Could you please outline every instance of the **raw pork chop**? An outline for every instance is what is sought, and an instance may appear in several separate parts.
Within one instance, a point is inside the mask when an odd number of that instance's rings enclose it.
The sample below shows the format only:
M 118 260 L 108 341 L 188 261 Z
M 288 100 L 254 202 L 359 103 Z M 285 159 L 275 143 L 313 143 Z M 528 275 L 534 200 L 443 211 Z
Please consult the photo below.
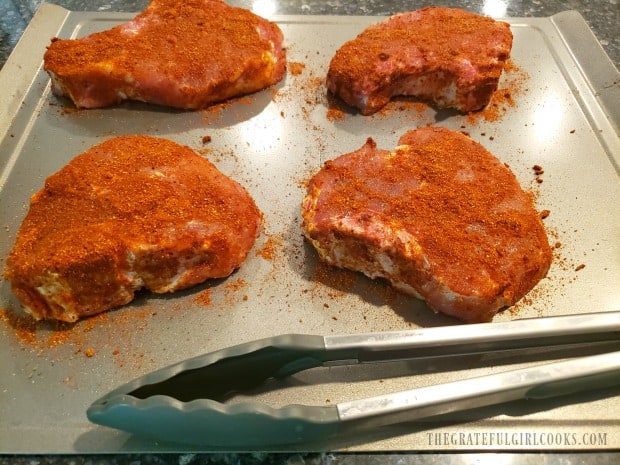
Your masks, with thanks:
M 531 196 L 524 192 L 509 169 L 479 144 L 461 133 L 442 128 L 428 128 L 405 132 L 394 151 L 379 150 L 371 138 L 361 149 L 330 161 L 310 180 L 302 208 L 304 234 L 317 250 L 321 259 L 330 264 L 362 272 L 371 278 L 384 277 L 397 289 L 425 300 L 432 309 L 469 322 L 489 322 L 497 311 L 516 302 L 546 275 L 551 262 L 551 252 L 541 220 L 534 207 Z
M 44 69 L 51 75 L 54 94 L 70 97 L 77 107 L 92 108 L 109 106 L 127 99 L 142 101 L 186 109 L 198 109 L 229 98 L 254 92 L 282 80 L 286 65 L 285 53 L 282 47 L 283 36 L 277 25 L 257 16 L 248 10 L 231 7 L 219 0 L 153 0 L 146 10 L 129 22 L 106 31 L 75 40 L 53 39 L 44 57 Z
M 512 33 L 507 23 L 461 10 L 441 7 L 429 7 L 424 9 L 395 15 L 366 29 L 356 38 L 346 43 L 339 49 L 331 60 L 326 81 L 328 89 L 347 103 L 360 109 L 361 114 L 369 115 L 377 111 L 387 104 L 392 96 L 404 95 L 413 96 L 432 101 L 438 107 L 453 107 L 465 113 L 480 109 L 487 105 L 497 86 L 505 62 L 508 58 L 512 47 Z
M 5 277 L 11 281 L 13 292 L 36 319 L 48 318 L 72 322 L 81 317 L 98 313 L 132 301 L 135 291 L 146 288 L 158 293 L 173 292 L 213 278 L 226 277 L 241 265 L 259 233 L 262 217 L 253 200 L 240 185 L 217 170 L 211 163 L 188 148 L 164 139 L 144 136 L 122 136 L 103 142 L 75 158 L 66 166 L 46 180 L 45 187 L 31 198 L 30 210 L 20 228 L 16 242 L 8 258 Z

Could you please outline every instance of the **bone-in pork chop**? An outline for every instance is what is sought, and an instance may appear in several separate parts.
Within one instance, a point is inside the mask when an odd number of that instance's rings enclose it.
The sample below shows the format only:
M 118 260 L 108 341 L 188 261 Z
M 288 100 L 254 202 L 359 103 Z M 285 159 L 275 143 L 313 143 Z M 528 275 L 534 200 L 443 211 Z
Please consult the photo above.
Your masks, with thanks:
M 108 30 L 74 40 L 53 39 L 44 56 L 44 68 L 52 78 L 52 89 L 55 94 L 71 98 L 77 107 L 92 108 L 109 106 L 128 99 L 187 109 L 201 109 L 213 103 L 260 90 L 280 81 L 284 75 L 286 63 L 282 32 L 277 25 L 245 9 L 232 7 L 219 0 L 153 0 L 146 9 L 131 21 Z
M 310 180 L 302 208 L 304 234 L 317 250 L 320 258 L 329 264 L 362 272 L 372 278 L 385 277 L 395 288 L 425 300 L 432 309 L 468 322 L 488 322 L 502 308 L 514 304 L 537 284 L 547 273 L 552 256 L 544 228 L 530 196 L 522 190 L 512 172 L 481 145 L 461 133 L 442 128 L 429 128 L 405 132 L 394 151 L 380 150 L 371 138 L 360 149 L 326 162 L 321 170 Z
M 428 7 L 423 9 L 395 15 L 370 27 L 338 49 L 331 61 L 326 80 L 327 88 L 350 105 L 358 108 L 363 115 L 370 115 L 385 106 L 393 96 L 413 96 L 430 101 L 440 108 L 453 107 L 465 113 L 480 109 L 487 105 L 498 84 L 505 62 L 509 57 L 512 46 L 512 33 L 507 23 L 458 9 L 439 7 Z
M 28 213 L 19 230 L 16 242 L 7 260 L 6 278 L 11 282 L 13 291 L 28 312 L 38 319 L 56 319 L 70 322 L 130 302 L 137 290 L 144 288 L 160 293 L 173 292 L 213 278 L 226 277 L 241 265 L 260 231 L 262 216 L 247 191 L 189 148 L 164 139 L 144 136 L 123 136 L 108 140 L 75 157 L 70 163 L 46 180 L 44 188 L 32 196 Z

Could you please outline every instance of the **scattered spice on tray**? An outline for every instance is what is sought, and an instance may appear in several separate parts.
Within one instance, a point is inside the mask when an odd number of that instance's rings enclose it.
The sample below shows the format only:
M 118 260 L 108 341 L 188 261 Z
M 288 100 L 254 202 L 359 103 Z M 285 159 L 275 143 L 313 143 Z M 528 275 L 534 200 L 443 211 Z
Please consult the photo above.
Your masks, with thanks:
M 543 168 L 540 165 L 536 164 L 531 168 L 533 168 L 535 176 L 535 179 L 538 184 L 541 184 L 543 181 L 542 177 L 541 177 L 544 172 Z
M 210 155 L 210 161 L 216 163 L 220 163 L 224 160 L 229 158 L 233 160 L 237 165 L 238 161 L 238 157 L 236 151 L 236 145 L 235 149 L 225 150 L 221 150 L 217 151 L 209 149 L 196 150 L 196 152 L 202 155 Z
M 86 110 L 79 109 L 75 107 L 63 106 L 59 111 L 60 114 L 64 116 L 64 115 L 68 115 L 72 114 L 79 113 Z
M 202 118 L 205 123 L 209 123 L 215 120 L 221 119 L 224 113 L 224 111 L 230 108 L 235 100 L 229 100 L 223 102 L 212 105 L 204 109 L 198 110 Z
M 403 113 L 410 119 L 417 122 L 420 126 L 420 121 L 429 118 L 428 111 L 430 107 L 428 103 L 417 98 L 405 96 L 397 96 L 389 101 L 385 106 L 374 114 L 378 117 L 390 117 L 395 112 Z M 427 124 L 432 124 L 432 119 L 427 120 Z
M 339 292 L 333 295 L 338 295 L 341 293 L 350 292 L 353 288 L 358 278 L 358 274 L 352 271 L 333 267 L 318 260 L 313 275 L 313 282 L 325 285 L 334 290 Z
M 289 62 L 288 64 L 288 68 L 290 72 L 293 76 L 297 76 L 301 74 L 304 70 L 306 65 L 304 63 L 300 62 Z
M 336 121 L 341 120 L 345 118 L 346 114 L 342 109 L 338 108 L 329 108 L 327 112 L 327 119 L 330 121 Z
M 509 59 L 504 66 L 504 74 L 499 87 L 493 95 L 490 102 L 487 107 L 479 111 L 467 114 L 467 120 L 469 124 L 475 125 L 482 119 L 488 122 L 495 122 L 501 119 L 506 112 L 511 108 L 516 106 L 519 97 L 523 92 L 527 91 L 526 83 L 529 78 L 528 73 L 516 65 L 512 59 Z
M 20 342 L 26 344 L 34 344 L 36 341 L 36 322 L 32 317 L 19 315 L 10 310 L 0 309 L 0 320 L 6 323 L 9 327 L 13 329 L 15 335 Z
M 238 295 L 239 291 L 245 287 L 248 283 L 243 279 L 239 278 L 229 282 L 227 281 L 225 285 L 225 301 L 226 305 L 232 307 L 239 299 Z M 240 298 L 243 299 L 243 297 Z
M 470 124 L 476 124 L 481 116 L 485 121 L 492 122 L 497 122 L 505 114 L 509 107 L 514 107 L 516 104 L 512 96 L 513 94 L 507 89 L 498 89 L 493 95 L 489 104 L 482 110 L 477 112 L 473 112 L 468 115 L 467 119 Z
M 70 346 L 74 355 L 81 355 L 91 358 L 99 351 L 104 350 L 106 345 L 111 342 L 119 344 L 112 352 L 119 367 L 126 366 L 130 360 L 132 368 L 142 368 L 137 364 L 145 362 L 144 354 L 137 354 L 132 348 L 132 336 L 138 331 L 144 330 L 151 317 L 157 314 L 148 306 L 133 308 L 128 312 L 113 313 L 108 312 L 95 315 L 75 323 L 45 320 L 37 321 L 30 316 L 12 309 L 0 309 L 0 320 L 13 330 L 13 334 L 23 349 L 29 349 L 38 354 L 45 354 L 53 359 L 63 352 L 56 352 L 55 349 L 62 346 Z
M 284 100 L 299 100 L 301 95 L 301 100 L 307 105 L 314 106 L 321 102 L 325 95 L 323 83 L 325 78 L 317 76 L 313 73 L 300 77 L 301 73 L 297 74 L 291 73 L 295 78 L 292 85 L 272 89 L 272 101 L 277 102 Z M 302 113 L 309 114 L 311 109 L 301 106 Z
M 214 151 L 210 148 L 198 148 L 200 149 L 195 149 L 196 152 L 204 157 L 205 157 Z
M 193 299 L 196 303 L 204 305 L 210 305 L 212 301 L 211 297 L 212 295 L 212 289 L 209 288 L 202 291 L 196 294 Z
M 282 248 L 283 241 L 283 237 L 280 235 L 269 234 L 265 243 L 260 249 L 256 251 L 256 255 L 260 256 L 266 260 L 271 261 L 278 257 L 278 249 Z
M 415 101 L 407 104 L 406 109 L 412 109 L 419 114 L 421 114 L 427 111 L 429 107 L 427 103 Z

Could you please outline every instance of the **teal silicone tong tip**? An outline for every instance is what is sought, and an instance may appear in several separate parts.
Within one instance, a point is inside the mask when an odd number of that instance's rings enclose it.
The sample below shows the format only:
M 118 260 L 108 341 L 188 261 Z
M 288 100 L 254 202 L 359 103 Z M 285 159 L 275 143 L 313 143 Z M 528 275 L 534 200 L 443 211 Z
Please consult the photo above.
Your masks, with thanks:
M 250 342 L 192 358 L 151 373 L 115 389 L 92 404 L 86 413 L 91 422 L 136 434 L 178 443 L 229 449 L 267 448 L 324 441 L 370 428 L 520 399 L 552 397 L 590 389 L 620 385 L 620 352 L 616 351 L 542 364 L 520 369 L 325 406 L 288 405 L 275 408 L 256 402 L 225 403 L 233 395 L 259 386 L 271 378 L 280 379 L 314 367 L 486 352 L 558 345 L 588 344 L 600 342 L 620 343 L 620 311 L 608 312 L 468 325 L 466 331 L 460 326 L 379 333 L 334 336 L 284 335 Z
M 91 422 L 134 433 L 186 444 L 237 447 L 242 443 L 244 447 L 258 447 L 275 442 L 285 444 L 313 441 L 334 435 L 339 423 L 339 416 L 335 406 L 313 407 L 301 405 L 291 405 L 276 409 L 257 402 L 246 402 L 227 405 L 223 403 L 224 399 L 235 393 L 255 387 L 270 378 L 282 378 L 303 370 L 323 365 L 326 353 L 323 336 L 284 335 L 239 345 L 190 359 L 154 372 L 118 388 L 93 403 L 86 413 Z
M 106 400 L 93 404 L 87 411 L 88 418 L 95 423 L 121 429 L 135 434 L 184 444 L 208 446 L 222 448 L 251 448 L 319 441 L 334 436 L 338 428 L 339 416 L 335 406 L 311 407 L 300 405 L 291 405 L 277 409 L 255 402 L 240 403 L 228 406 L 213 400 L 203 399 L 182 403 L 167 396 L 155 396 L 148 399 L 136 401 L 132 396 L 114 398 L 111 405 L 106 405 Z

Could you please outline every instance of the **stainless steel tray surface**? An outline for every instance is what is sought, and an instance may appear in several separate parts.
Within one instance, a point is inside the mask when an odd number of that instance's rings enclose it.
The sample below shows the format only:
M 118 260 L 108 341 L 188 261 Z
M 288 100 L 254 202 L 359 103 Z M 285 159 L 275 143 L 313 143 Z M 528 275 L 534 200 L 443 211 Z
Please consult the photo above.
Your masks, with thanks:
M 391 149 L 404 131 L 432 123 L 468 133 L 509 165 L 525 189 L 534 192 L 538 209 L 550 211 L 545 221 L 556 254 L 550 273 L 521 303 L 497 316 L 495 321 L 616 310 L 620 308 L 620 206 L 619 74 L 577 12 L 567 12 L 548 18 L 509 19 L 515 38 L 511 62 L 491 108 L 471 117 L 435 109 L 410 99 L 399 99 L 369 118 L 344 109 L 327 96 L 323 83 L 329 60 L 339 46 L 379 18 L 373 17 L 275 16 L 286 37 L 289 66 L 285 79 L 273 88 L 201 111 L 185 112 L 132 102 L 101 110 L 77 111 L 50 93 L 49 79 L 41 68 L 42 55 L 52 36 L 76 37 L 107 28 L 131 18 L 131 14 L 70 12 L 44 3 L 0 74 L 0 218 L 4 233 L 0 238 L 2 267 L 27 209 L 30 195 L 42 188 L 45 178 L 92 145 L 115 135 L 138 133 L 164 137 L 192 147 L 248 189 L 265 215 L 265 230 L 242 268 L 230 277 L 170 295 L 140 294 L 132 304 L 71 325 L 48 322 L 33 323 L 23 315 L 7 281 L 0 281 L 0 451 L 7 453 L 54 453 L 178 450 L 178 445 L 155 442 L 91 424 L 85 417 L 86 407 L 109 390 L 146 373 L 187 358 L 251 340 L 288 333 L 320 334 L 352 334 L 460 324 L 452 319 L 433 314 L 423 303 L 355 273 L 331 269 L 318 263 L 313 249 L 302 241 L 299 212 L 305 181 L 327 160 L 360 147 L 370 135 L 380 147 Z M 511 450 L 620 449 L 620 388 L 548 401 L 519 402 L 383 429 L 333 448 L 348 450 Z M 253 397 L 277 405 L 300 403 L 323 405 L 500 371 L 577 354 L 574 348 L 437 358 L 360 367 L 331 367 L 294 377 L 282 390 L 255 392 Z M 536 176 L 533 165 L 540 165 L 545 172 Z M 600 350 L 595 345 L 582 353 Z

